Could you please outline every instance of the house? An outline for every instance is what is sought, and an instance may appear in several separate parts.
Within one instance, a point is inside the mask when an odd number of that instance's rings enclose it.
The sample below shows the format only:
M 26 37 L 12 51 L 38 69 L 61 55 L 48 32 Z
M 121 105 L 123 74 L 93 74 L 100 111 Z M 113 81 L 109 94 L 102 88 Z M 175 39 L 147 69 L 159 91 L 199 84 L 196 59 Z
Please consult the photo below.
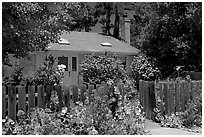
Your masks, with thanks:
M 48 52 L 39 52 L 30 54 L 31 60 L 20 59 L 20 65 L 25 67 L 24 68 L 23 74 L 28 74 L 36 71 L 36 69 L 42 65 L 45 59 L 46 55 L 52 54 L 53 56 L 57 57 L 59 61 L 60 62 L 57 63 L 66 65 L 65 74 L 65 76 L 63 80 L 63 84 L 67 85 L 78 84 L 78 78 L 80 70 L 81 69 L 79 64 L 81 63 L 85 55 L 91 53 L 97 54 L 101 54 L 105 52 L 112 53 L 116 53 L 118 56 L 122 61 L 126 67 L 127 71 L 129 72 L 131 71 L 130 66 L 133 59 L 133 56 L 138 55 L 140 51 L 134 47 L 130 46 L 130 21 L 125 19 L 121 28 L 120 35 L 127 41 L 125 42 L 117 39 L 110 36 L 107 36 L 102 34 L 90 32 L 81 32 L 73 31 L 61 34 L 61 39 L 56 43 L 51 43 L 48 47 Z

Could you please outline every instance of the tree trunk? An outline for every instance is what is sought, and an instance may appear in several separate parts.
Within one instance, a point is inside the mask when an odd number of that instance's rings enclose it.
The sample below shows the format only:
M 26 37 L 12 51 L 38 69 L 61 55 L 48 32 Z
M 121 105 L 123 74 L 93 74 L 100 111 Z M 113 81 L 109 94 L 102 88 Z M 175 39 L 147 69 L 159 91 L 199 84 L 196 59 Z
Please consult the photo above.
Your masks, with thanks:
M 113 36 L 118 39 L 119 37 L 119 20 L 118 7 L 116 6 L 118 6 L 116 2 L 115 5 L 115 16 L 114 29 Z

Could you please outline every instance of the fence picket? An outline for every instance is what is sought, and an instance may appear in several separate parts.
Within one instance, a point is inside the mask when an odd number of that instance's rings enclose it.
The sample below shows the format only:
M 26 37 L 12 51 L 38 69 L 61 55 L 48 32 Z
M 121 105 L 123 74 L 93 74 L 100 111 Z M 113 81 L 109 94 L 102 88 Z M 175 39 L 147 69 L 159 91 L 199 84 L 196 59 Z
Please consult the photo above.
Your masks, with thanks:
M 191 99 L 194 100 L 195 100 L 195 82 L 192 82 L 191 85 Z
M 53 86 L 52 85 L 48 85 L 48 87 L 47 85 L 45 91 L 46 89 L 46 95 L 45 100 L 46 98 L 45 102 L 49 108 L 51 100 L 50 100 L 52 89 L 53 91 Z
M 84 102 L 86 98 L 84 94 L 85 94 L 86 90 L 86 86 L 84 85 L 80 85 L 81 92 L 80 97 L 80 101 L 84 103 Z
M 24 110 L 22 111 L 26 112 L 26 87 L 24 86 L 20 86 L 16 87 L 18 88 L 18 110 Z
M 93 94 L 96 96 L 100 96 L 101 98 L 100 89 L 101 85 L 97 84 L 96 87 L 96 92 Z
M 6 114 L 6 88 L 4 85 L 2 88 L 2 118 L 5 118 Z
M 143 82 L 143 109 L 145 113 L 146 113 L 146 102 L 145 99 L 146 101 L 146 96 L 147 84 L 144 80 Z M 146 114 L 145 114 L 145 115 L 146 115 Z
M 38 87 L 37 85 L 37 91 L 38 95 L 37 100 L 37 106 L 41 108 L 45 108 L 45 103 L 44 98 L 45 100 L 44 93 L 44 86 L 43 85 L 39 85 Z
M 13 86 L 9 86 L 8 89 L 8 115 L 11 119 L 16 120 L 16 88 Z
M 190 98 L 190 83 L 189 82 L 185 82 L 185 105 L 187 103 Z
M 108 99 L 108 87 L 106 82 L 102 82 L 103 90 L 104 98 L 106 101 L 107 103 Z
M 168 115 L 169 115 L 169 111 L 168 106 L 169 106 L 168 101 L 168 84 L 167 83 L 163 83 L 164 85 L 163 91 L 164 95 L 165 109 L 165 114 Z
M 169 106 L 170 104 L 169 108 L 170 112 L 168 113 L 172 114 L 170 113 L 174 113 L 174 107 L 173 109 L 174 105 L 174 101 L 173 96 L 174 92 L 173 87 L 173 83 L 169 83 Z
M 180 97 L 181 105 L 181 111 L 183 112 L 185 109 L 185 93 L 184 82 L 181 82 L 180 84 L 181 86 L 180 91 L 181 89 L 180 95 L 181 93 L 181 99 Z
M 73 101 L 76 102 L 78 101 L 78 86 L 74 85 L 71 86 L 73 90 L 72 89 L 73 93 Z
M 71 99 L 70 94 L 70 86 L 64 86 L 64 94 L 65 106 L 68 108 L 70 108 L 70 103 Z
M 141 79 L 139 82 L 139 90 L 140 102 L 142 106 L 143 104 L 143 90 L 144 92 L 143 87 L 143 81 Z
M 35 107 L 35 86 L 28 86 L 28 108 L 31 108 Z
M 59 109 L 61 109 L 63 105 L 62 95 L 63 97 L 62 89 L 61 85 L 56 85 L 55 88 L 57 92 L 59 103 Z
M 175 89 L 175 102 L 176 108 L 176 112 L 180 112 L 180 83 L 178 82 L 176 82 Z
M 160 97 L 161 101 L 160 106 L 161 114 L 163 117 L 164 113 L 164 107 L 163 103 L 164 99 L 163 94 L 163 83 L 159 83 L 159 85 Z
M 93 88 L 94 90 L 94 85 L 88 85 L 88 94 L 89 102 L 92 102 L 93 101 L 91 96 L 92 92 Z
M 153 109 L 155 106 L 155 99 L 154 86 L 158 90 L 161 101 L 160 111 L 161 109 L 161 115 L 169 115 L 176 112 L 184 111 L 188 99 L 195 99 L 197 93 L 201 92 L 201 85 L 202 81 L 198 81 L 182 82 L 177 81 L 176 83 L 171 81 L 165 82 L 159 82 L 159 84 L 155 82 L 144 81 L 140 80 L 139 83 L 139 97 L 141 104 L 143 107 L 143 111 L 148 119 L 153 119 Z M 49 104 L 50 94 L 53 89 L 53 86 L 45 86 L 41 85 L 39 86 L 28 86 L 28 95 L 26 93 L 26 86 L 18 86 L 16 87 L 10 86 L 7 88 L 2 86 L 2 118 L 5 118 L 7 110 L 8 108 L 8 116 L 15 120 L 16 118 L 16 114 L 19 109 L 27 111 L 26 102 L 26 97 L 28 96 L 28 108 L 37 107 L 45 108 L 45 103 Z M 61 86 L 57 85 L 55 88 L 57 92 L 59 101 L 60 108 L 63 107 L 63 100 L 65 106 L 70 107 L 71 99 L 75 102 L 79 100 L 83 102 L 85 101 L 85 97 L 84 93 L 86 92 L 86 85 L 80 85 L 64 86 L 63 91 Z M 89 98 L 89 102 L 91 102 L 93 98 L 91 96 L 92 92 L 94 92 L 107 100 L 110 92 L 113 92 L 114 86 L 108 88 L 107 83 L 104 82 L 100 85 L 88 85 L 87 94 Z M 124 85 L 120 83 L 116 85 L 118 89 L 124 98 Z M 17 93 L 16 89 L 18 89 L 18 102 L 16 101 Z M 8 107 L 6 98 L 7 94 L 8 89 Z M 46 97 L 43 95 L 46 90 Z M 163 107 L 163 101 L 166 104 Z M 37 100 L 35 100 L 37 94 Z M 96 87 L 96 89 L 93 88 Z
M 150 85 L 149 87 L 149 82 L 146 82 L 146 86 L 147 86 L 145 93 L 146 101 L 145 100 L 146 104 L 146 117 L 150 118 L 149 117 L 149 91 Z
M 154 82 L 150 82 L 150 83 L 149 87 L 150 85 L 149 90 L 149 119 L 153 119 L 153 111 L 154 107 L 156 107 L 155 95 L 154 90 Z

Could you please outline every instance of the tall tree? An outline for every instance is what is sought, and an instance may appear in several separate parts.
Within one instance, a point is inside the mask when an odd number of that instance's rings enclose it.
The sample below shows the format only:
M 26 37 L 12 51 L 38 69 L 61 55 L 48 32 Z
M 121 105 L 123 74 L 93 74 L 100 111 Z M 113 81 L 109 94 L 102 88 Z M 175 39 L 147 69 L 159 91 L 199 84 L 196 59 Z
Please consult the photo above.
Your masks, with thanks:
M 79 3 L 58 3 L 32 2 L 34 3 L 28 2 L 3 2 L 2 5 L 2 49 L 3 63 L 9 65 L 8 54 L 12 54 L 18 58 L 27 56 L 29 52 L 38 51 L 42 51 L 46 50 L 47 45 L 51 42 L 56 42 L 60 35 L 64 31 L 69 31 L 73 26 L 66 24 L 74 24 L 75 20 L 74 19 L 82 16 L 87 13 L 85 11 L 83 15 L 81 11 L 84 11 L 84 7 Z M 86 29 L 88 30 L 88 26 Z
M 68 22 L 67 27 L 68 25 L 71 31 L 75 30 L 80 31 L 85 30 L 87 32 L 91 31 L 91 27 L 95 26 L 98 21 L 98 19 L 94 17 L 94 8 L 90 6 L 87 3 L 81 2 L 79 3 L 78 4 L 78 10 L 73 10 L 70 14 L 70 15 L 73 19 L 72 22 Z
M 201 8 L 203 3 L 191 2 L 186 3 L 182 2 L 172 2 L 168 3 L 143 3 L 136 7 L 141 7 L 139 11 L 137 10 L 135 18 L 135 24 L 139 26 L 133 25 L 132 26 L 138 33 L 134 36 L 136 40 L 135 43 L 131 43 L 135 46 L 139 48 L 148 56 L 152 58 L 156 59 L 156 64 L 159 68 L 164 76 L 168 76 L 172 74 L 174 70 L 175 66 L 184 66 L 185 70 L 197 71 L 201 71 L 202 54 L 201 50 L 202 46 L 202 22 L 201 18 L 202 16 L 202 12 Z M 143 22 L 143 24 L 140 23 Z
M 110 29 L 111 29 L 113 25 L 111 23 L 111 15 L 115 12 L 113 11 L 114 7 L 114 3 L 112 2 L 98 2 L 97 4 L 96 2 L 95 9 L 95 17 L 97 18 L 102 17 L 99 21 L 99 23 L 103 24 L 102 25 L 102 29 L 103 33 L 108 35 L 112 35 L 110 31 Z

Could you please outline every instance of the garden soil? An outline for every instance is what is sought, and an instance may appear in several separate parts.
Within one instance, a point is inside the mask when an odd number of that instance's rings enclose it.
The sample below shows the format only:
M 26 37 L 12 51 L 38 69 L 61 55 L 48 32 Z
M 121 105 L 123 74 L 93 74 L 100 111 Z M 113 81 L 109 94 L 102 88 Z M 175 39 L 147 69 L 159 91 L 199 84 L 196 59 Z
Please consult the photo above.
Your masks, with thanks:
M 150 133 L 148 134 L 153 135 L 202 135 L 202 133 L 198 133 L 186 131 L 181 129 L 171 128 L 162 127 L 157 123 L 153 122 L 150 120 L 146 119 L 146 124 L 145 122 L 146 131 L 147 129 Z

